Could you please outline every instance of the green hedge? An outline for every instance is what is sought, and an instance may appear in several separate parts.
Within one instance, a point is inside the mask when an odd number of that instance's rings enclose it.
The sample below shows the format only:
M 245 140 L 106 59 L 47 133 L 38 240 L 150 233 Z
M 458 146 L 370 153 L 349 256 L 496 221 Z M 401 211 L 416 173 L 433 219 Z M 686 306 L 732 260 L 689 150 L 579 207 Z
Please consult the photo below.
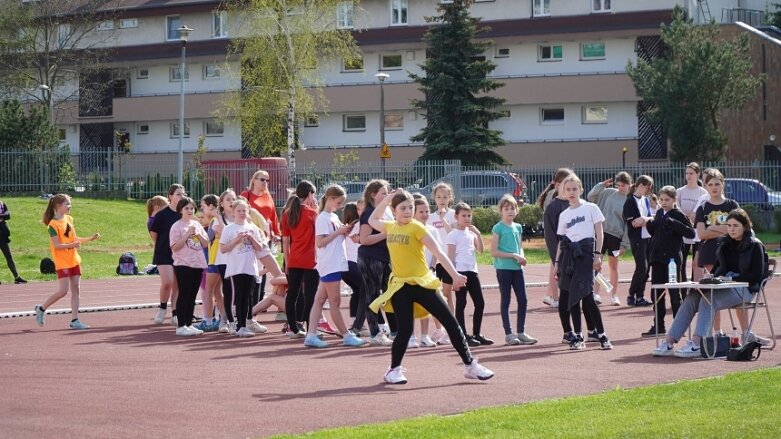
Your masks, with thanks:
M 472 222 L 481 232 L 485 234 L 490 233 L 494 225 L 501 220 L 501 215 L 496 207 L 489 207 L 485 208 L 474 208 Z M 514 221 L 528 227 L 535 227 L 542 219 L 542 210 L 535 204 L 527 204 L 520 207 Z

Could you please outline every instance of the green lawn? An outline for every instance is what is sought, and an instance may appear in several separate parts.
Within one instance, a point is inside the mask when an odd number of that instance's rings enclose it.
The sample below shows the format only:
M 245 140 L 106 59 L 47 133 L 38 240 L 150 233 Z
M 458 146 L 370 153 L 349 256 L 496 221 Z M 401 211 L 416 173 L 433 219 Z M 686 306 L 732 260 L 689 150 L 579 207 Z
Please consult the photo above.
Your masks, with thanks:
M 572 397 L 511 406 L 481 409 L 454 416 L 428 416 L 376 425 L 330 429 L 299 436 L 275 436 L 281 439 L 293 437 L 355 439 L 416 437 L 421 438 L 538 438 L 542 437 L 589 438 L 671 438 L 686 437 L 709 438 L 763 438 L 778 437 L 778 395 L 781 390 L 781 368 L 771 368 L 762 370 L 730 374 L 725 376 L 624 390 L 619 388 L 596 395 Z M 523 385 L 521 381 L 518 385 L 522 392 Z

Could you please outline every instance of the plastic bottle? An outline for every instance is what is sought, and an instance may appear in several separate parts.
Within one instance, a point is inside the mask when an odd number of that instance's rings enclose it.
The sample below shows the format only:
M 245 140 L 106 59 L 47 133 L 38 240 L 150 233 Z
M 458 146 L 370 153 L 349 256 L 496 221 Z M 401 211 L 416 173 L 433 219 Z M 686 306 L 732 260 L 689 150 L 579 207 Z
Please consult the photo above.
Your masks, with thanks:
M 668 269 L 668 283 L 672 284 L 677 283 L 677 267 L 675 262 L 673 258 L 669 258 Z
M 602 288 L 604 288 L 606 292 L 608 292 L 612 291 L 613 287 L 612 285 L 607 278 L 605 278 L 603 274 L 601 272 L 596 274 L 595 279 L 599 284 Z
M 734 327 L 733 326 L 731 335 L 730 340 L 731 347 L 739 347 L 740 345 L 740 335 L 736 327 Z

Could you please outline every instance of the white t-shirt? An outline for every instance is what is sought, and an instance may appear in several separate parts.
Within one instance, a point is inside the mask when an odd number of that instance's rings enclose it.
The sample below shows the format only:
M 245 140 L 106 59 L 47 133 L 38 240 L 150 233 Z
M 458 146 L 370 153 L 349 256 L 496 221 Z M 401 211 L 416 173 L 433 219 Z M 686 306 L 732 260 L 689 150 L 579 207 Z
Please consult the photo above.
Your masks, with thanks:
M 316 250 L 317 261 L 316 268 L 321 277 L 334 273 L 348 271 L 348 266 L 345 248 L 345 235 L 339 235 L 323 247 L 317 247 Z M 337 230 L 342 225 L 338 217 L 335 213 L 323 211 L 317 216 L 315 224 L 315 236 L 321 236 L 328 235 Z
M 453 262 L 457 271 L 465 271 L 478 272 L 474 241 L 476 236 L 472 231 L 467 229 L 461 230 L 454 228 L 446 237 L 446 245 L 455 245 L 455 257 Z
M 707 200 L 708 196 L 707 190 L 702 187 L 698 186 L 694 189 L 690 189 L 686 186 L 682 186 L 676 190 L 676 203 L 682 212 L 688 216 L 695 213 L 697 208 L 701 205 L 704 199 Z M 696 235 L 694 239 L 683 238 L 683 242 L 687 244 L 692 244 L 700 241 Z
M 638 197 L 634 197 L 640 213 L 641 217 L 646 217 L 653 216 L 650 205 L 650 200 L 644 196 Z M 647 239 L 651 238 L 651 236 L 647 229 L 647 228 L 644 224 L 641 229 L 641 239 Z
M 445 243 L 447 239 L 448 233 L 445 227 L 445 221 L 452 227 L 456 222 L 455 213 L 454 209 L 449 208 L 446 212 L 444 216 L 444 220 L 440 218 L 439 213 L 432 211 L 427 221 L 427 225 L 431 225 L 436 229 L 440 243 Z
M 581 205 L 575 208 L 571 207 L 567 208 L 560 214 L 559 219 L 557 234 L 561 236 L 565 236 L 575 243 L 587 238 L 595 238 L 594 224 L 604 222 L 605 218 L 596 204 L 581 200 Z
M 245 274 L 257 276 L 259 265 L 257 258 L 256 253 L 249 240 L 245 239 L 244 241 L 238 244 L 229 252 L 223 254 L 223 260 L 226 266 L 225 278 L 238 274 Z M 260 229 L 252 223 L 248 222 L 242 225 L 234 223 L 226 226 L 223 230 L 220 240 L 220 245 L 226 245 L 235 239 L 238 234 L 247 231 L 251 232 L 258 242 L 261 238 Z
M 360 244 L 353 241 L 352 237 L 358 235 L 360 231 L 360 223 L 356 222 L 348 236 L 345 240 L 345 244 L 346 256 L 348 261 L 357 262 L 357 254 Z

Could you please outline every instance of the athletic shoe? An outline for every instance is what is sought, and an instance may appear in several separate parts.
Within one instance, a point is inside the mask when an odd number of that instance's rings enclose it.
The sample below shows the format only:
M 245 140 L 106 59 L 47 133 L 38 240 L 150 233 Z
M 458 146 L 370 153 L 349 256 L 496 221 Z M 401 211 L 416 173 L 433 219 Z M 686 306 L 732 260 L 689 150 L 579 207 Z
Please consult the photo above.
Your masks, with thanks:
M 438 345 L 450 345 L 452 344 L 448 334 L 446 332 L 437 342 Z
M 328 347 L 328 343 L 321 340 L 315 335 L 307 334 L 304 340 L 304 346 L 314 348 L 324 348 Z
M 663 340 L 652 352 L 652 356 L 658 357 L 665 356 L 674 356 L 674 351 L 673 346 L 670 346 L 666 340 Z
M 628 306 L 635 306 L 635 300 L 634 296 L 628 295 L 630 296 L 627 296 L 626 302 Z
M 520 345 L 521 343 L 518 336 L 515 334 L 508 334 L 506 335 L 505 336 L 505 345 Z
M 594 298 L 595 302 L 597 305 L 601 305 L 602 304 L 602 300 L 600 295 L 596 294 L 594 294 Z
M 218 332 L 221 333 L 228 333 L 229 331 L 229 326 L 227 321 L 221 320 L 219 323 Z
M 214 318 L 210 326 L 210 331 L 217 331 L 221 326 L 221 320 L 216 318 Z
M 246 327 L 242 327 L 235 332 L 236 337 L 243 337 L 241 338 L 248 337 L 253 337 L 255 334 L 250 330 Z
M 481 345 L 481 343 L 472 336 L 470 335 L 465 335 L 468 346 L 472 347 L 476 347 Z
M 192 336 L 196 335 L 195 332 L 191 331 L 189 327 L 185 326 L 180 326 L 182 327 L 177 327 L 175 334 L 178 336 Z
M 465 366 L 464 377 L 471 379 L 488 380 L 494 376 L 494 372 L 478 363 L 478 359 L 474 357 L 471 364 Z
M 323 310 L 330 310 L 331 306 L 330 305 L 330 301 L 326 299 L 326 300 L 323 305 Z
M 657 330 L 655 326 L 656 325 L 652 325 L 648 331 L 641 333 L 641 337 L 649 338 L 654 337 L 658 335 L 664 335 L 666 334 L 666 330 L 664 327 L 660 327 L 657 334 Z
M 212 327 L 212 323 L 206 320 L 203 320 L 193 327 L 203 332 L 208 332 L 213 330 Z
M 235 335 L 237 331 L 237 323 L 235 322 L 229 322 L 228 325 L 228 333 L 232 335 Z
M 693 358 L 700 357 L 700 348 L 694 344 L 690 339 L 686 345 L 682 348 L 674 352 L 674 356 L 681 358 Z
M 491 339 L 485 337 L 480 334 L 477 334 L 472 337 L 482 345 L 493 345 L 495 342 Z
M 162 325 L 165 319 L 166 315 L 166 309 L 158 308 L 154 318 L 153 319 L 155 324 L 160 325 Z
M 559 306 L 559 301 L 557 300 L 552 300 L 550 304 L 550 307 L 553 308 L 558 308 Z
M 393 343 L 393 341 L 389 339 L 385 333 L 381 332 L 374 337 L 370 338 L 370 344 L 373 346 L 391 346 Z
M 346 346 L 356 347 L 360 347 L 365 346 L 367 342 L 363 339 L 356 336 L 348 332 L 348 334 L 344 336 L 342 344 Z
M 562 339 L 562 344 L 569 344 L 577 339 L 577 337 L 573 332 L 569 332 L 565 334 L 564 335 Z
M 387 323 L 385 323 L 379 325 L 380 331 L 388 335 L 391 333 L 389 326 Z
M 542 300 L 543 303 L 547 305 L 550 305 L 553 300 L 551 296 L 547 295 L 545 295 Z
M 282 321 L 286 322 L 287 320 L 287 316 L 285 312 L 277 312 L 275 316 L 275 321 Z
M 643 297 L 639 297 L 641 298 L 636 298 L 634 302 L 634 306 L 643 307 L 647 306 L 651 306 L 654 304 Z
M 574 340 L 569 343 L 569 346 L 571 350 L 584 350 L 585 348 L 585 342 L 582 336 L 577 336 Z
M 519 334 L 515 334 L 517 339 L 520 341 L 520 344 L 525 345 L 530 345 L 535 344 L 539 341 L 537 339 L 532 337 L 525 333 L 517 333 Z
M 400 366 L 396 367 L 388 370 L 384 376 L 384 381 L 389 384 L 407 384 L 407 379 L 404 374 L 405 370 Z
M 613 295 L 611 299 L 611 305 L 616 306 L 620 306 L 621 304 L 620 300 L 617 295 Z
M 324 333 L 334 335 L 340 335 L 338 331 L 331 326 L 329 322 L 322 320 L 317 325 L 317 331 L 323 332 Z
M 419 345 L 415 336 L 416 335 L 412 335 L 409 340 L 407 346 L 407 348 L 417 348 L 420 346 Z
M 436 347 L 437 343 L 433 341 L 429 335 L 425 334 L 420 338 L 420 342 L 419 343 L 421 347 Z
M 45 311 L 43 310 L 41 305 L 35 305 L 34 309 L 35 313 L 35 317 L 37 325 L 42 327 L 45 323 Z
M 71 329 L 78 330 L 85 330 L 90 328 L 90 326 L 84 323 L 77 319 L 78 320 L 71 321 L 69 325 L 70 330 Z
M 598 341 L 601 339 L 600 338 L 596 330 L 592 330 L 594 331 L 588 331 L 587 336 L 587 341 Z
M 171 324 L 174 326 L 178 327 L 178 317 L 175 315 L 173 315 L 171 319 Z
M 27 281 L 19 276 L 17 276 L 14 280 L 14 284 L 26 284 L 27 282 Z
M 191 324 L 190 326 L 186 326 L 188 327 L 190 331 L 194 333 L 194 335 L 199 335 L 203 334 L 204 331 L 194 327 Z
M 758 342 L 761 346 L 769 346 L 772 342 L 770 339 L 763 337 L 757 335 L 752 332 L 749 332 L 747 336 L 744 336 L 745 340 L 743 344 L 754 341 Z
M 286 332 L 286 336 L 291 339 L 304 338 L 306 337 L 307 333 L 299 330 L 294 332 L 289 330 Z
M 602 335 L 599 339 L 600 344 L 600 348 L 603 350 L 609 350 L 613 349 L 612 343 L 609 340 L 606 335 Z
M 247 322 L 247 328 L 256 334 L 265 333 L 268 331 L 267 327 L 258 323 L 256 320 L 250 320 L 248 321 Z

